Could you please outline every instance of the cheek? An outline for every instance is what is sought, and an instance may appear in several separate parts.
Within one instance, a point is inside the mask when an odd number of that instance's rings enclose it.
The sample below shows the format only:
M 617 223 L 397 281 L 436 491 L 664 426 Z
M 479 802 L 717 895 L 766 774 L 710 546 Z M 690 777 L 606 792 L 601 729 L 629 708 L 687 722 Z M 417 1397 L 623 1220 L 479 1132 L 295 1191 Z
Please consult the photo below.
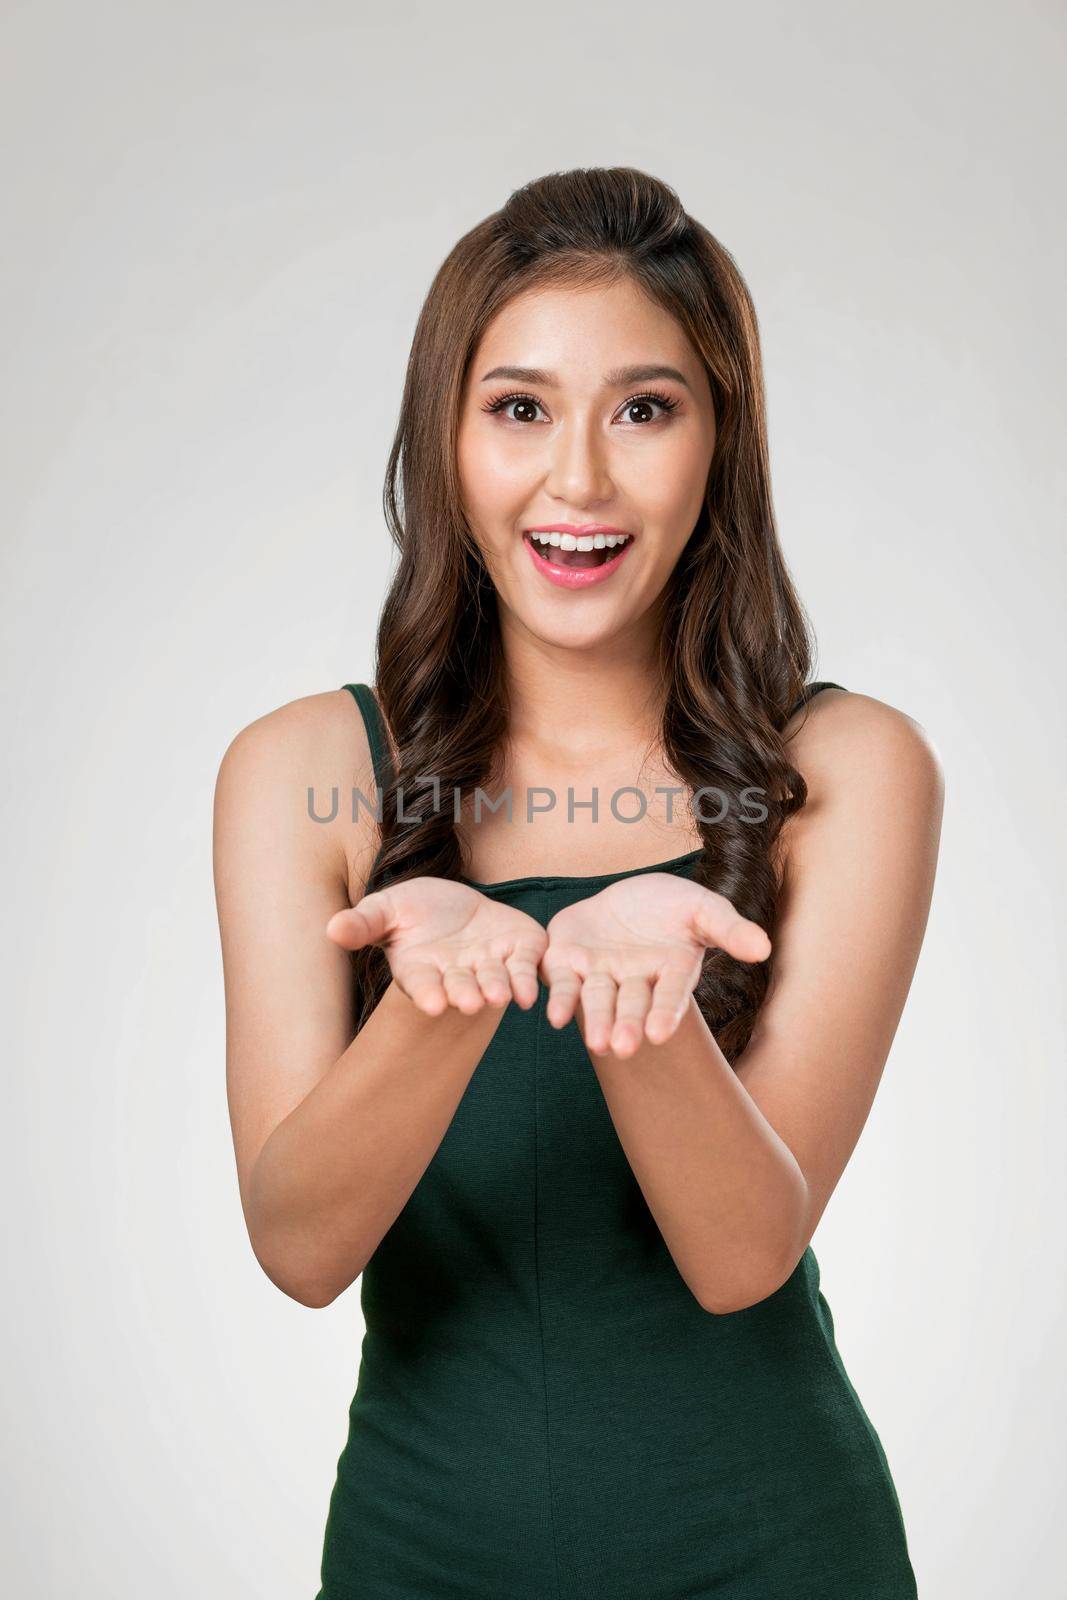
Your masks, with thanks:
M 465 498 L 471 504 L 487 509 L 506 508 L 514 497 L 524 493 L 529 480 L 530 469 L 523 452 L 510 449 L 491 433 L 476 432 L 465 441 L 461 440 L 458 456 L 459 469 Z
M 657 526 L 666 533 L 677 532 L 687 537 L 703 503 L 710 463 L 710 453 L 704 441 L 692 433 L 679 429 L 669 437 L 664 434 L 653 466 L 647 457 L 635 463 L 627 487 L 627 498 L 640 508 L 642 516 L 648 524 Z

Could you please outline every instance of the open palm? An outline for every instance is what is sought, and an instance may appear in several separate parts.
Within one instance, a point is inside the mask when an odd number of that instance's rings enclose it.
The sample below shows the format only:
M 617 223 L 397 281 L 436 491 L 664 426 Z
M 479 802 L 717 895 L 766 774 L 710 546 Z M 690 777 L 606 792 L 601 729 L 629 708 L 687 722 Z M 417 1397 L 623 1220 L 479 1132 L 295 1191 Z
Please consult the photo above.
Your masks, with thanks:
M 487 1003 L 504 1007 L 512 997 L 523 1010 L 535 1004 L 538 993 L 538 964 L 547 943 L 546 931 L 535 919 L 514 908 L 496 902 L 456 880 L 422 875 L 364 896 L 354 907 L 335 913 L 326 926 L 327 935 L 344 948 L 354 950 L 370 944 L 382 944 L 396 984 L 427 1015 L 439 1015 L 451 1005 L 470 1015 Z
M 547 926 L 548 943 L 540 963 L 540 972 L 549 989 L 547 1017 L 554 1027 L 563 1027 L 580 1007 L 582 1032 L 589 1050 L 631 1056 L 646 1038 L 653 1043 L 664 1043 L 677 1029 L 700 975 L 705 948 L 716 946 L 742 961 L 759 962 L 770 954 L 770 939 L 759 925 L 741 916 L 727 898 L 668 872 L 633 875 L 553 915 Z

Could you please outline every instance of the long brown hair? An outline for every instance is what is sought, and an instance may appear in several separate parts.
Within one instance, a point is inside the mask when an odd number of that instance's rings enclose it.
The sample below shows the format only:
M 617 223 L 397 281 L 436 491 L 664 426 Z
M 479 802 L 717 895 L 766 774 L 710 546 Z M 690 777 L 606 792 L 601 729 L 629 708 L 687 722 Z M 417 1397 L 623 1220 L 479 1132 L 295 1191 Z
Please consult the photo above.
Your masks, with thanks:
M 807 800 L 804 780 L 789 760 L 780 733 L 808 678 L 814 641 L 780 549 L 770 489 L 762 368 L 756 316 L 748 290 L 729 252 L 684 209 L 671 186 L 632 167 L 553 172 L 513 192 L 505 204 L 460 239 L 435 275 L 415 330 L 385 487 L 384 513 L 400 559 L 378 622 L 375 683 L 394 747 L 395 781 L 383 790 L 381 846 L 365 892 L 417 875 L 458 877 L 467 871 L 450 804 L 436 804 L 430 776 L 438 777 L 443 795 L 493 789 L 508 731 L 508 696 L 495 591 L 463 512 L 456 459 L 460 412 L 468 366 L 487 324 L 514 296 L 539 286 L 608 284 L 626 275 L 677 318 L 706 366 L 718 431 L 704 508 L 663 594 L 660 662 L 665 698 L 662 737 L 665 758 L 691 794 L 708 785 L 729 797 L 725 819 L 699 823 L 703 849 L 695 876 L 773 934 L 781 877 L 776 847 L 783 820 Z M 775 959 L 749 966 L 715 949 L 707 951 L 696 998 L 727 1059 L 734 1062 L 750 1037 Z M 391 976 L 380 946 L 354 952 L 358 1027 L 376 1006 Z M 753 822 L 749 788 L 759 789 L 767 820 Z M 396 784 L 404 785 L 403 810 L 398 816 Z

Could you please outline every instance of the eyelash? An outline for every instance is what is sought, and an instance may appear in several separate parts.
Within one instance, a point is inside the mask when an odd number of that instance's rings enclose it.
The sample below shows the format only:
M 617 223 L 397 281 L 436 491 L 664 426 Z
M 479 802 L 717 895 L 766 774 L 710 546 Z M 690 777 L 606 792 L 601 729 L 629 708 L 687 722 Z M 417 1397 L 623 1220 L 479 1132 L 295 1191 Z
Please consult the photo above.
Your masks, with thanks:
M 677 409 L 678 401 L 662 391 L 650 390 L 632 396 L 623 402 L 623 411 L 640 402 L 651 402 L 661 406 L 668 415 Z M 495 414 L 502 411 L 508 406 L 521 401 L 540 407 L 541 403 L 533 395 L 523 392 L 517 392 L 498 397 L 487 403 L 482 409 L 487 413 Z M 513 418 L 509 420 L 520 426 L 525 426 L 529 424 Z M 636 424 L 640 427 L 647 427 L 652 424 Z

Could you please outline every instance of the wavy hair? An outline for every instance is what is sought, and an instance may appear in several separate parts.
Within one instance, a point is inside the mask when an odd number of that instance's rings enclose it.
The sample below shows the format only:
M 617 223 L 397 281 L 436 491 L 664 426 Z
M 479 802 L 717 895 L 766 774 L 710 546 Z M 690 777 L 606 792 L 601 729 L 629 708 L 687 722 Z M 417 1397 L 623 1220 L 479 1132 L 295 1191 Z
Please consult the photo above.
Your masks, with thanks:
M 457 465 L 460 412 L 469 363 L 489 322 L 513 297 L 540 286 L 600 286 L 628 277 L 677 319 L 706 366 L 718 431 L 703 508 L 661 599 L 662 745 L 667 762 L 691 794 L 709 785 L 729 799 L 723 821 L 698 821 L 703 848 L 693 876 L 773 934 L 782 880 L 778 844 L 782 824 L 807 798 L 803 778 L 791 764 L 780 734 L 809 677 L 814 639 L 779 546 L 770 485 L 761 352 L 753 302 L 731 254 L 684 209 L 671 186 L 633 167 L 559 171 L 529 182 L 457 242 L 434 276 L 415 329 L 384 492 L 385 517 L 400 558 L 378 621 L 374 683 L 393 746 L 394 779 L 383 790 L 380 848 L 365 893 L 420 874 L 457 878 L 467 870 L 451 810 L 438 808 L 428 775 L 437 775 L 444 792 L 487 790 L 499 780 L 508 727 L 508 691 L 495 591 L 463 511 Z M 749 1040 L 775 961 L 750 966 L 712 948 L 706 953 L 695 998 L 727 1059 L 734 1063 Z M 383 950 L 372 945 L 354 953 L 359 1027 L 377 1004 L 391 977 Z M 751 821 L 742 790 L 761 789 L 767 820 Z M 403 820 L 397 815 L 397 785 L 403 785 Z

